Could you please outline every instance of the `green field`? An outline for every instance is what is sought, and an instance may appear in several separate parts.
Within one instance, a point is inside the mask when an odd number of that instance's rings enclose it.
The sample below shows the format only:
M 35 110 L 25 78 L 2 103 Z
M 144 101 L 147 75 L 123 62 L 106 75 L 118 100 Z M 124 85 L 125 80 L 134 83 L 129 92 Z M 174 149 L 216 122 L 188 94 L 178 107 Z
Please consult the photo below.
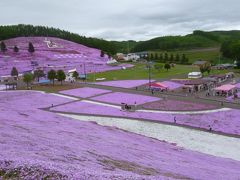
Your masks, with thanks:
M 134 79 L 148 79 L 148 68 L 146 68 L 146 64 L 135 63 L 133 68 L 130 68 L 125 70 L 121 70 L 111 71 L 93 74 L 89 74 L 88 77 L 88 81 L 92 81 L 97 78 L 106 78 L 106 80 L 115 80 Z M 195 71 L 199 69 L 188 65 L 177 65 L 173 68 L 172 68 L 168 71 L 164 69 L 162 69 L 159 71 L 153 68 L 155 67 L 152 67 L 151 69 L 151 73 L 152 79 L 167 78 L 186 78 L 188 73 L 195 70 Z M 94 77 L 95 75 L 95 79 Z
M 149 79 L 148 68 L 146 68 L 146 64 L 140 63 L 132 63 L 135 67 L 124 70 L 120 70 L 110 71 L 93 74 L 89 74 L 88 77 L 88 81 L 94 81 L 94 79 L 101 78 L 105 78 L 110 81 L 113 80 L 119 80 L 140 79 Z M 156 80 L 159 79 L 164 79 L 183 78 L 187 78 L 187 73 L 195 71 L 199 71 L 199 68 L 191 65 L 176 65 L 176 66 L 172 68 L 168 71 L 162 68 L 160 71 L 155 69 L 153 66 L 151 69 L 151 78 Z M 210 74 L 223 74 L 229 71 L 227 70 L 212 70 Z M 206 72 L 205 76 L 209 75 Z
M 167 51 L 167 52 L 170 57 L 170 54 L 173 54 L 175 58 L 176 54 L 179 54 L 181 58 L 182 53 L 183 55 L 184 53 L 189 60 L 189 63 L 193 63 L 198 60 L 203 60 L 211 62 L 212 64 L 223 63 L 233 63 L 233 60 L 230 60 L 222 57 L 219 48 L 207 48 L 203 49 L 199 49 L 189 50 L 185 50 Z M 150 51 L 149 54 L 151 54 L 155 55 L 155 53 L 158 53 L 159 56 L 161 52 L 163 55 L 166 51 Z

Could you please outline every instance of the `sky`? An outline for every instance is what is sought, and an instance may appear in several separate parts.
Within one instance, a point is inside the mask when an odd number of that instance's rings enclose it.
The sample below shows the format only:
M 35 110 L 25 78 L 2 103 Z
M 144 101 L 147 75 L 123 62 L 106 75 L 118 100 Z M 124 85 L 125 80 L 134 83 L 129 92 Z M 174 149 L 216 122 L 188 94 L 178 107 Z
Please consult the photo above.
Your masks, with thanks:
M 240 13 L 239 9 L 240 5 L 240 0 L 64 0 L 1 0 L 0 3 L 1 10 L 0 25 L 4 25 L 27 24 L 48 26 L 58 28 L 89 37 L 95 37 L 110 40 L 147 40 L 156 37 L 170 35 L 183 35 L 188 34 L 195 30 L 203 30 L 207 31 L 216 30 L 240 30 Z

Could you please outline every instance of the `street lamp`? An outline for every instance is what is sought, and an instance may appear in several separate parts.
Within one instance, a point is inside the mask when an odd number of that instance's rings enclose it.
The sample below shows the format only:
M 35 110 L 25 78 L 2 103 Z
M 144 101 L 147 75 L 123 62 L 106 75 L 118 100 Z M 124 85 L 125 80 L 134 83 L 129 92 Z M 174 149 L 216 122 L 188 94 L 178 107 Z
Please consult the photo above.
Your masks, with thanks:
M 143 55 L 144 57 L 147 61 L 148 74 L 149 84 L 149 91 L 151 88 L 151 66 L 152 62 L 151 61 L 146 58 L 148 58 L 148 54 Z

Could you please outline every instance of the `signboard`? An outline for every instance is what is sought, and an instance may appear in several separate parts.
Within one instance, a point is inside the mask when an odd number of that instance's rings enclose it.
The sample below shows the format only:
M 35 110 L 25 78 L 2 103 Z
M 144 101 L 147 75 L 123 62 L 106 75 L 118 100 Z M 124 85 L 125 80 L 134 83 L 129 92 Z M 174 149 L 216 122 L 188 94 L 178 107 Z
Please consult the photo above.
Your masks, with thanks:
M 85 80 L 87 76 L 86 74 L 80 74 L 79 77 L 80 79 L 84 79 Z

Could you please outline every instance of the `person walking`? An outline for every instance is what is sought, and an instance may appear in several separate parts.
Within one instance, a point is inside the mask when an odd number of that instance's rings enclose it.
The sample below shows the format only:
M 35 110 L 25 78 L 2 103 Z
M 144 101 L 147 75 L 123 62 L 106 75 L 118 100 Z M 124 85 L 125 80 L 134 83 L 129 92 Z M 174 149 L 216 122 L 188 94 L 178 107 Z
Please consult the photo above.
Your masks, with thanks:
M 137 108 L 137 102 L 135 100 L 134 105 L 136 111 Z

